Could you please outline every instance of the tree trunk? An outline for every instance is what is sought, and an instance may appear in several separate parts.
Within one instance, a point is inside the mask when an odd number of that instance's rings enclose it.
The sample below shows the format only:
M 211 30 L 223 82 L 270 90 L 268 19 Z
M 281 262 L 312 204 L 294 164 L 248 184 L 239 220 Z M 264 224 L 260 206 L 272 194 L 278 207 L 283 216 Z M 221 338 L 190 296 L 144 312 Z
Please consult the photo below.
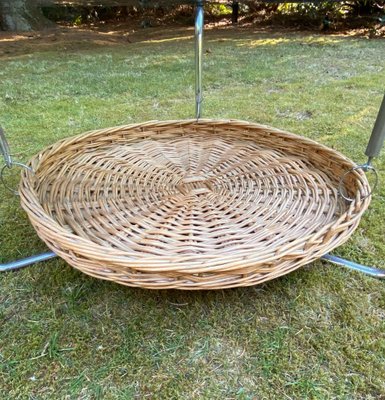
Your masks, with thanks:
M 29 31 L 43 29 L 52 26 L 52 22 L 45 18 L 40 7 L 37 6 L 34 0 L 0 0 L 0 26 L 2 30 L 11 31 Z

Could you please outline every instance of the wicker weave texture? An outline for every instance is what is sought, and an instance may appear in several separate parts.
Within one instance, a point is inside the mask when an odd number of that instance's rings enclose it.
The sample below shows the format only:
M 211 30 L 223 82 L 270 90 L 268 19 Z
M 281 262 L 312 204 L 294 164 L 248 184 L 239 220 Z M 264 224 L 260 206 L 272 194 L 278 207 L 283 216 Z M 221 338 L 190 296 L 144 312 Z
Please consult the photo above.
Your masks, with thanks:
M 339 178 L 355 164 L 339 153 L 317 143 L 277 129 L 236 120 L 177 121 L 151 122 L 94 131 L 56 143 L 29 161 L 36 174 L 24 172 L 20 186 L 21 202 L 38 234 L 51 249 L 73 266 L 89 275 L 131 286 L 150 288 L 214 289 L 253 285 L 278 277 L 314 260 L 346 241 L 355 229 L 370 200 L 366 197 L 370 190 L 365 174 L 358 170 L 350 174 L 345 184 L 347 193 L 356 200 L 346 203 L 338 193 Z

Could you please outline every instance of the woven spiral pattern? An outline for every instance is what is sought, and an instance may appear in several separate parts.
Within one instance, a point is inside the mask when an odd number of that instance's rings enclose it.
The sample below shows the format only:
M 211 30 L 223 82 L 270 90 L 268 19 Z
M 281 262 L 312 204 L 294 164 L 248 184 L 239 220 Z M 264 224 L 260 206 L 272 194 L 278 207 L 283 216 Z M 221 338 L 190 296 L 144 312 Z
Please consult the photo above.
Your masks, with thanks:
M 54 144 L 31 160 L 30 165 L 36 174 L 23 173 L 20 191 L 22 204 L 37 232 L 51 249 L 73 266 L 90 275 L 127 285 L 151 288 L 214 289 L 257 284 L 287 273 L 321 256 L 347 240 L 357 226 L 360 218 L 369 203 L 367 196 L 370 191 L 365 175 L 360 171 L 349 174 L 345 189 L 354 202 L 346 203 L 338 193 L 339 178 L 354 165 L 350 160 L 330 149 L 309 140 L 269 127 L 238 121 L 201 120 L 152 122 L 95 131 Z

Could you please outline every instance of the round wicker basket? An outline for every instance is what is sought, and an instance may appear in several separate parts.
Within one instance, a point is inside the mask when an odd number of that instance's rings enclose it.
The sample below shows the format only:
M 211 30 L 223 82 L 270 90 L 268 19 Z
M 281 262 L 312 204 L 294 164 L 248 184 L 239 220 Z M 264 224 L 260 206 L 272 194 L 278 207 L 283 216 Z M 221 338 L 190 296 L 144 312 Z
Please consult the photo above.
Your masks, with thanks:
M 339 153 L 315 142 L 277 129 L 236 120 L 189 120 L 179 121 L 150 122 L 94 131 L 56 143 L 35 156 L 29 164 L 36 173 L 23 172 L 20 188 L 21 202 L 38 234 L 48 247 L 74 267 L 89 275 L 126 285 L 146 288 L 215 289 L 254 285 L 288 273 L 320 257 L 346 241 L 354 231 L 370 201 L 370 189 L 364 173 L 360 169 L 348 175 L 345 184 L 346 192 L 354 201 L 346 202 L 339 194 L 339 178 L 355 164 Z

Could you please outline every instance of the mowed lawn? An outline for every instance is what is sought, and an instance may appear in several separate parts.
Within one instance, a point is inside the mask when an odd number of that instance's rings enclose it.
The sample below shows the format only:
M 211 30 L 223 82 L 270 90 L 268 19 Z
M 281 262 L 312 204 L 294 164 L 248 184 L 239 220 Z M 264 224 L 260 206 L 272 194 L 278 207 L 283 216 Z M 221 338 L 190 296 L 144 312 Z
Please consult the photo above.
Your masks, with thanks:
M 320 260 L 286 276 L 255 287 L 206 292 L 152 291 L 131 288 L 91 278 L 56 259 L 17 272 L 0 274 L 0 399 L 348 399 L 385 399 L 385 283 Z M 24 161 L 56 140 L 93 129 L 157 119 L 182 119 L 194 117 L 194 48 L 191 28 L 152 28 L 127 35 L 122 32 L 90 35 L 88 39 L 65 41 L 65 33 L 45 42 L 35 37 L 0 38 L 4 50 L 0 55 L 0 123 L 6 131 L 15 159 Z M 366 162 L 364 152 L 385 88 L 385 39 L 248 29 L 209 29 L 205 33 L 203 116 L 209 118 L 235 118 L 271 125 L 311 138 L 340 151 L 358 163 Z M 353 237 L 333 253 L 361 263 L 385 268 L 385 150 L 375 163 L 381 177 L 370 207 Z M 0 186 L 0 263 L 45 251 L 19 204 L 19 200 Z M 10 185 L 17 186 L 18 177 L 16 172 L 7 178 Z

